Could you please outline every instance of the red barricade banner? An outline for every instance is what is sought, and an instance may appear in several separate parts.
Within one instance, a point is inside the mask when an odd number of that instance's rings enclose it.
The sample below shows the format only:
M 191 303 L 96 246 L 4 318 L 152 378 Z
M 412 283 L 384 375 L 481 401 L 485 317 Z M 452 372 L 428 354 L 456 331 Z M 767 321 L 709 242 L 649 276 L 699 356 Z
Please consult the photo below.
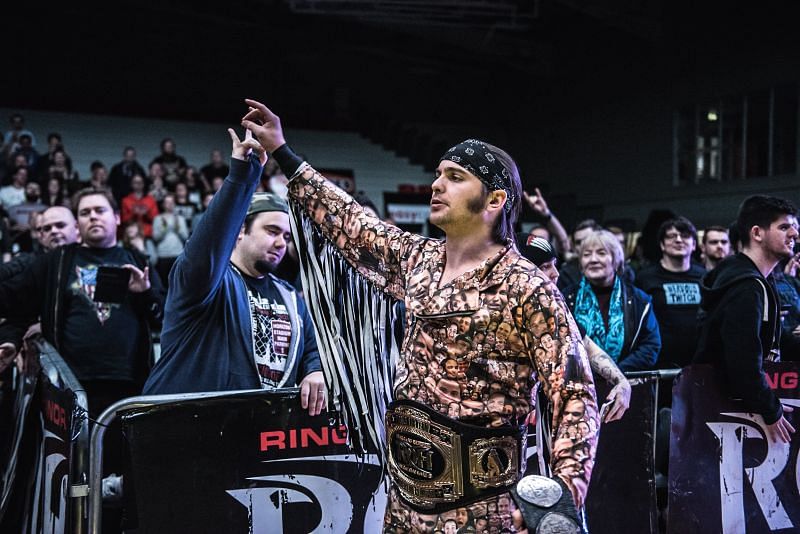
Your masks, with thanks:
M 726 534 L 752 534 L 778 532 L 800 532 L 800 464 L 798 460 L 800 434 L 794 433 L 792 443 L 775 443 L 767 440 L 763 418 L 744 409 L 742 402 L 727 397 L 717 371 L 710 366 L 697 365 L 684 368 L 674 384 L 670 447 L 668 533 L 675 534 L 694 532 L 710 532 Z M 795 407 L 795 413 L 786 413 L 787 420 L 797 428 L 800 420 L 795 414 L 800 413 L 799 365 L 793 362 L 777 363 L 766 362 L 765 369 L 768 381 L 784 404 Z

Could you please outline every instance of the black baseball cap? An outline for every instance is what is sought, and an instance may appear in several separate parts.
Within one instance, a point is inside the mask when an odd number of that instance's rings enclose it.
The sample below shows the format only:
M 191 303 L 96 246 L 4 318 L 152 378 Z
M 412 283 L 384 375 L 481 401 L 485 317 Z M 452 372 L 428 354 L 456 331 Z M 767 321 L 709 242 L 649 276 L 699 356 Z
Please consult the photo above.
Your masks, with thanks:
M 515 234 L 517 245 L 521 254 L 535 264 L 537 267 L 556 258 L 555 252 L 550 243 L 545 239 L 523 232 L 519 232 Z

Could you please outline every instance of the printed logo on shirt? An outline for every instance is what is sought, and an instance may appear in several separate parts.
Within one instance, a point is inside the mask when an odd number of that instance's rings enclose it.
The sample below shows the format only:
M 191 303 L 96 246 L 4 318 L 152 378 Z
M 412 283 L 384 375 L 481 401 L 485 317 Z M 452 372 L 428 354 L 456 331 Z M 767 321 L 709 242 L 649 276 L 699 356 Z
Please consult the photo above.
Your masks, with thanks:
M 291 325 L 287 308 L 284 304 L 275 302 L 249 291 L 253 322 L 252 327 L 255 353 L 254 357 L 263 389 L 277 386 L 285 373 L 291 340 Z
M 667 305 L 699 305 L 701 301 L 700 286 L 696 283 L 669 283 L 663 285 Z
M 76 281 L 72 284 L 71 288 L 74 294 L 78 295 L 82 295 L 88 299 L 89 303 L 95 310 L 99 322 L 103 324 L 109 319 L 114 305 L 107 303 L 95 302 L 94 297 L 96 286 L 97 266 L 91 264 L 85 267 L 76 266 Z

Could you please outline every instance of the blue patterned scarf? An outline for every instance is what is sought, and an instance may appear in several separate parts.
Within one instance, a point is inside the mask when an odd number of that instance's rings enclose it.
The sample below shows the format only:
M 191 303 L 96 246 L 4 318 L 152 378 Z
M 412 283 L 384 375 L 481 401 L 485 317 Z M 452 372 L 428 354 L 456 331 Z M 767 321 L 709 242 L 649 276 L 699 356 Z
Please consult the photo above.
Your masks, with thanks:
M 616 361 L 620 355 L 624 341 L 624 319 L 622 305 L 622 294 L 620 278 L 616 276 L 610 298 L 609 307 L 608 328 L 606 328 L 597 299 L 585 277 L 581 279 L 580 286 L 576 298 L 574 313 L 574 317 L 585 329 L 590 338 Z

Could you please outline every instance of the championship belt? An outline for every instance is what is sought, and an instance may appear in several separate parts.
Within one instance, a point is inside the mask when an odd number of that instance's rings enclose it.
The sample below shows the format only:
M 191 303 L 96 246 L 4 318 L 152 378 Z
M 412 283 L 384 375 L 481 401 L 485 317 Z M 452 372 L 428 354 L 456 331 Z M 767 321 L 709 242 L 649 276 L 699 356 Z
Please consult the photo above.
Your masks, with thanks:
M 450 418 L 414 401 L 400 400 L 391 403 L 386 413 L 389 473 L 403 500 L 416 511 L 427 513 L 438 513 L 495 495 L 508 492 L 524 470 L 527 441 L 527 430 L 525 426 L 515 427 L 488 428 L 466 424 Z

